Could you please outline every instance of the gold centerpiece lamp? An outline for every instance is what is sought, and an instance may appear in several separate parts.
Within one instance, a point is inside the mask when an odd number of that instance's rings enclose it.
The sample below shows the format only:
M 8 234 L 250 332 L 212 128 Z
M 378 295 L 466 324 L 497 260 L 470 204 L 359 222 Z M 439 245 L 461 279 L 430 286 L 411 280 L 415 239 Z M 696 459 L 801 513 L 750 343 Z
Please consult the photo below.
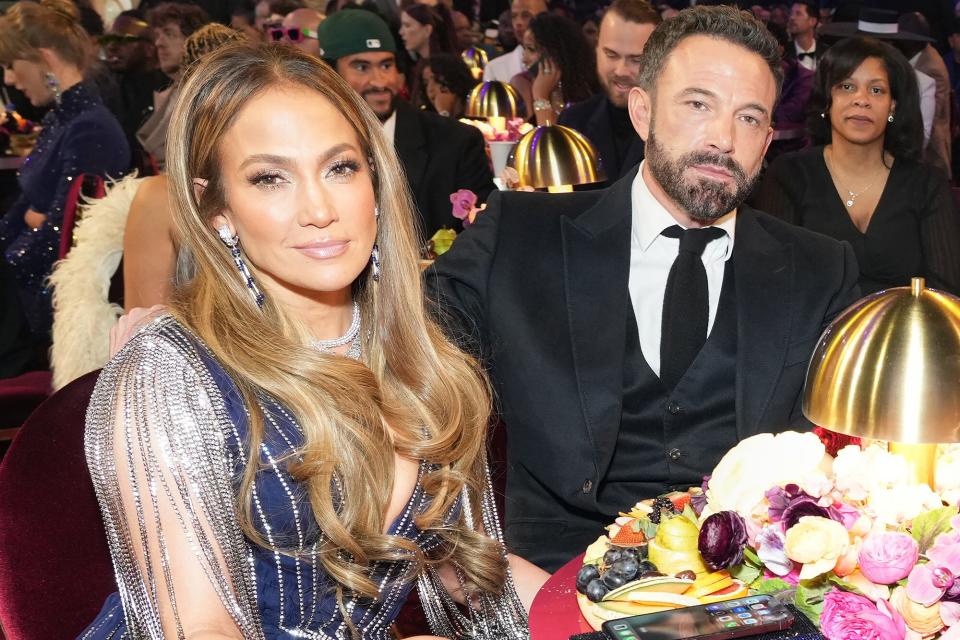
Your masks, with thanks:
M 597 150 L 587 138 L 573 129 L 559 125 L 546 125 L 537 127 L 519 139 L 506 165 L 513 167 L 519 173 L 519 187 L 545 188 L 551 192 L 572 192 L 573 186 L 604 181 L 606 176 Z
M 910 286 L 888 289 L 863 298 L 840 314 L 828 327 L 821 337 L 808 367 L 803 399 L 803 412 L 813 423 L 840 433 L 890 442 L 890 451 L 904 456 L 912 465 L 916 480 L 935 488 L 936 444 L 960 442 L 960 298 L 935 289 L 926 289 L 924 278 L 914 278 Z
M 472 118 L 485 119 L 498 131 L 506 131 L 506 121 L 518 117 L 520 98 L 516 90 L 508 83 L 496 81 L 489 81 L 477 85 L 468 96 L 465 113 L 465 117 Z
M 462 52 L 461 57 L 473 76 L 475 80 L 482 80 L 483 72 L 488 62 L 488 55 L 486 51 L 481 48 L 473 45 Z

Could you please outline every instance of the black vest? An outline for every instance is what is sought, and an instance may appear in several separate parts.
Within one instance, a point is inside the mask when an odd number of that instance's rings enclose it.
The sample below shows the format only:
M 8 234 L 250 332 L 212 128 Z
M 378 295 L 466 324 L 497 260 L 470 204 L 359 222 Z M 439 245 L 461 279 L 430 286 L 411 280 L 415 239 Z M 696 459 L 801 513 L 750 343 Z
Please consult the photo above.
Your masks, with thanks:
M 674 490 L 683 490 L 701 484 L 703 476 L 710 473 L 720 459 L 737 441 L 735 401 L 736 393 L 737 316 L 733 260 L 732 256 L 726 264 L 717 314 L 709 336 L 703 348 L 670 394 L 646 361 L 640 347 L 637 325 L 631 306 L 627 322 L 621 423 L 615 450 L 598 491 L 598 504 L 602 513 L 612 516 L 627 509 L 637 501 Z

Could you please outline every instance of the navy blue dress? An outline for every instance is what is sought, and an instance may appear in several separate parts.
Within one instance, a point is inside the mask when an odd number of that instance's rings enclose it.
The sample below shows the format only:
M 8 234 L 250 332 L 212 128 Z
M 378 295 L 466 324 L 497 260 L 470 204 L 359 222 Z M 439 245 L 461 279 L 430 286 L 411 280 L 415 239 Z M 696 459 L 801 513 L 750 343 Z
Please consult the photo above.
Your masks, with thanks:
M 32 334 L 39 339 L 48 340 L 52 322 L 51 289 L 44 283 L 58 256 L 65 203 L 74 178 L 83 173 L 112 178 L 119 178 L 128 170 L 130 163 L 130 150 L 122 128 L 97 95 L 81 82 L 62 93 L 60 104 L 51 109 L 44 118 L 36 147 L 26 159 L 18 177 L 21 195 L 0 221 L 0 249 L 3 253 L 4 266 L 15 284 L 23 312 Z M 36 229 L 28 228 L 23 217 L 30 208 L 47 216 L 45 222 Z
M 349 634 L 329 580 L 318 559 L 310 554 L 321 534 L 307 497 L 298 482 L 291 477 L 284 460 L 304 442 L 303 434 L 288 412 L 280 404 L 262 399 L 265 411 L 263 442 L 260 455 L 261 469 L 257 474 L 254 487 L 255 524 L 261 535 L 288 549 L 297 549 L 301 556 L 294 558 L 248 542 L 253 555 L 256 598 L 264 635 L 268 640 L 292 640 L 296 638 L 348 638 Z M 373 602 L 344 597 L 353 622 L 365 640 L 391 640 L 390 628 L 416 582 L 404 578 L 412 564 L 406 561 L 375 562 L 372 572 L 374 582 L 381 587 L 380 598 Z M 197 351 L 220 393 L 235 431 L 227 441 L 227 458 L 232 462 L 235 492 L 245 464 L 248 421 L 244 403 L 234 382 L 206 349 L 201 347 Z M 429 496 L 422 489 L 422 476 L 432 470 L 429 464 L 421 463 L 418 482 L 404 510 L 390 526 L 389 533 L 412 540 L 426 554 L 443 542 L 437 534 L 419 531 L 413 519 L 429 506 Z M 111 594 L 97 618 L 80 636 L 80 640 L 121 640 L 129 637 L 120 596 Z M 460 515 L 458 502 L 448 517 L 451 521 Z M 175 329 L 173 334 L 182 340 L 183 334 Z

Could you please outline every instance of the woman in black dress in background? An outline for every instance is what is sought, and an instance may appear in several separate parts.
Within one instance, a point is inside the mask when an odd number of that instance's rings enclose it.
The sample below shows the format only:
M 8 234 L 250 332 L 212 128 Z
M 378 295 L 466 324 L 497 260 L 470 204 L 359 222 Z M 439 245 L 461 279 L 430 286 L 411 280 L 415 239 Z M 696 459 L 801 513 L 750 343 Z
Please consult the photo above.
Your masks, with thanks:
M 811 100 L 810 133 L 817 146 L 781 156 L 770 165 L 754 204 L 759 208 L 790 222 L 851 243 L 859 263 L 863 295 L 891 287 L 907 285 L 912 276 L 924 276 L 928 286 L 960 294 L 960 224 L 946 177 L 936 169 L 919 163 L 923 139 L 915 74 L 906 59 L 891 46 L 871 38 L 849 38 L 829 48 L 818 68 Z

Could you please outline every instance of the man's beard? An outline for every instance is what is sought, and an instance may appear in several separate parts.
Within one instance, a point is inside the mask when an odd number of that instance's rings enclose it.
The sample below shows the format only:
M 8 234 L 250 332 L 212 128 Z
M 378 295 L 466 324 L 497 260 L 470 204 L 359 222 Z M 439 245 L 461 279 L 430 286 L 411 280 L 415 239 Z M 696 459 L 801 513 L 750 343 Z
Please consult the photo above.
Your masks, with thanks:
M 611 103 L 620 108 L 626 108 L 629 92 L 625 94 L 620 94 L 618 90 L 614 87 L 614 82 L 619 82 L 631 86 L 638 86 L 636 82 L 631 78 L 617 76 L 613 74 L 604 76 L 600 76 L 599 80 L 603 89 Z
M 375 111 L 375 114 L 382 123 L 387 121 L 393 114 L 395 110 L 396 94 L 391 90 L 380 87 L 374 87 L 364 90 L 361 94 L 361 96 L 369 105 L 370 103 L 366 96 L 370 93 L 380 93 L 389 92 L 391 95 L 390 105 L 386 113 L 380 113 Z
M 691 219 L 701 223 L 711 223 L 740 206 L 750 194 L 758 178 L 759 171 L 748 177 L 742 167 L 729 156 L 701 151 L 686 153 L 674 161 L 659 143 L 654 133 L 653 121 L 645 148 L 645 159 L 652 175 L 667 195 L 683 209 Z M 720 167 L 728 171 L 733 175 L 736 185 L 734 190 L 730 191 L 725 183 L 701 177 L 692 182 L 684 178 L 684 171 L 692 166 L 705 164 Z

